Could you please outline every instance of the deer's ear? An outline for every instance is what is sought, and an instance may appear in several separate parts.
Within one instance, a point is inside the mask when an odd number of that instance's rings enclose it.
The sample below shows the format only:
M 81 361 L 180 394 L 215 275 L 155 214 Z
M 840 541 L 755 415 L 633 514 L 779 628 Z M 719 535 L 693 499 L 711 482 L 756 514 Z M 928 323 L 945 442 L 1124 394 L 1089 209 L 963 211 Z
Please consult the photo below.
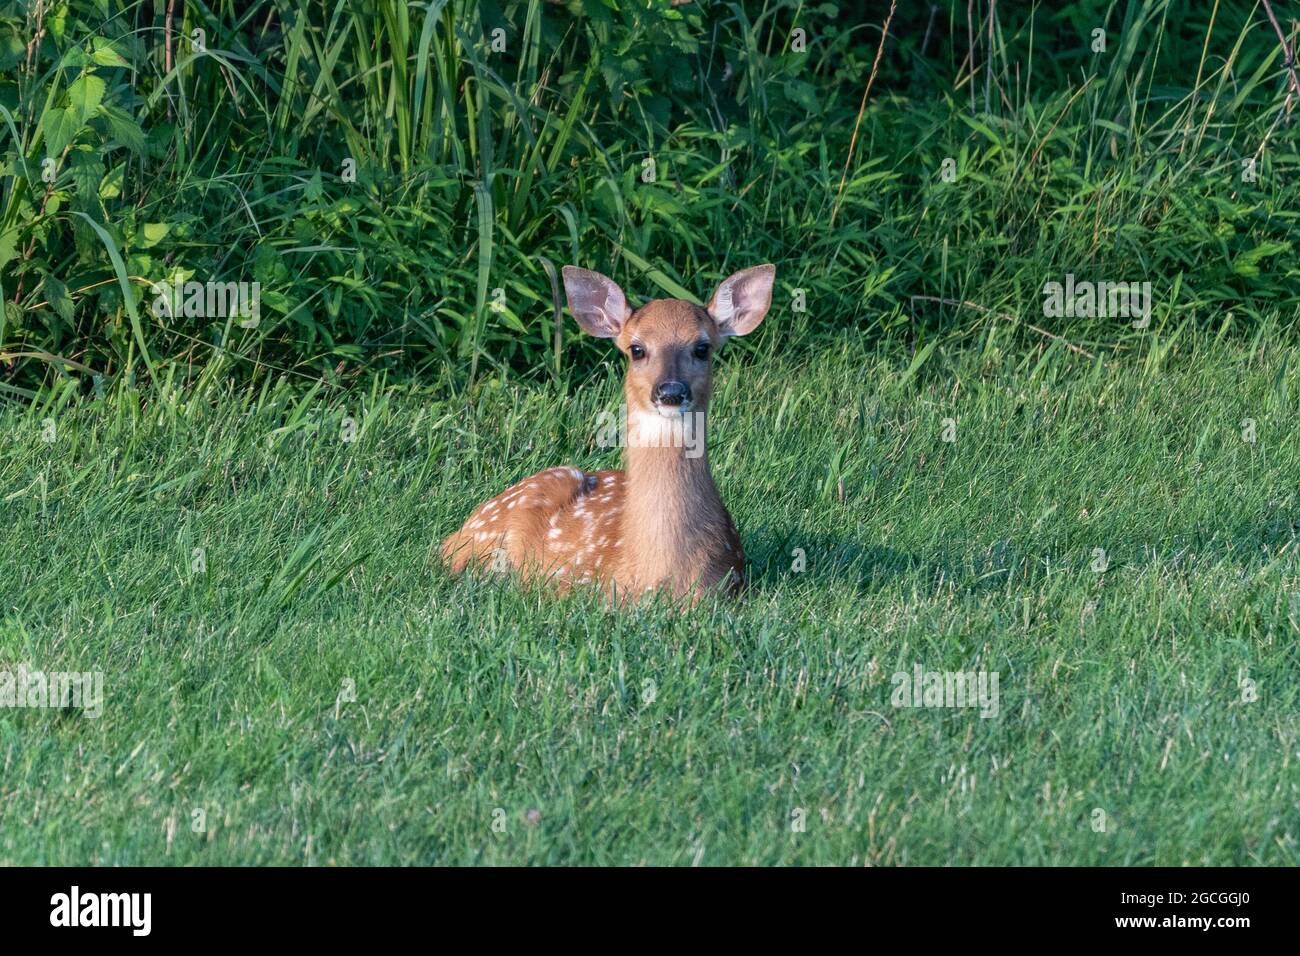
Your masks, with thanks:
M 572 266 L 564 266 L 562 271 L 568 306 L 578 323 L 587 333 L 600 338 L 614 338 L 618 336 L 624 324 L 631 314 L 624 294 L 618 285 L 604 275 Z
M 715 321 L 719 331 L 724 337 L 747 334 L 755 329 L 766 315 L 770 307 L 775 275 L 775 265 L 765 264 L 737 272 L 725 280 L 719 285 L 708 305 L 708 311 Z

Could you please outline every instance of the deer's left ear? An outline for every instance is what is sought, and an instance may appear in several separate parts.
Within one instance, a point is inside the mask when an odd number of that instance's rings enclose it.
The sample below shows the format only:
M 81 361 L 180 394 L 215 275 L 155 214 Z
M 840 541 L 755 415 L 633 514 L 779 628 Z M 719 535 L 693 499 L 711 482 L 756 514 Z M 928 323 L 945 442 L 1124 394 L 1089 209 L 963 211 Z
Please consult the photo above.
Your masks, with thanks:
M 707 307 L 710 314 L 716 322 L 718 330 L 724 337 L 747 334 L 755 329 L 766 315 L 770 307 L 775 275 L 775 265 L 765 264 L 737 272 L 722 282 L 716 290 Z

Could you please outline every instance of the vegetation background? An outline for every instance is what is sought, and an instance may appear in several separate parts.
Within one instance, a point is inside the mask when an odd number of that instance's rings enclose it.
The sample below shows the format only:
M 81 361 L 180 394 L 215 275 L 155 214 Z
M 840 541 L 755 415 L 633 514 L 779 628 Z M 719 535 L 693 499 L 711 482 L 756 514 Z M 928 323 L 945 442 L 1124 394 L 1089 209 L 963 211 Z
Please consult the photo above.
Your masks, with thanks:
M 3 196 L 0 202 L 1 386 L 20 397 L 60 378 L 117 380 L 157 364 L 247 379 L 284 369 L 334 383 L 384 369 L 429 389 L 460 390 L 484 371 L 532 373 L 589 367 L 605 353 L 557 333 L 548 262 L 606 270 L 634 295 L 706 295 L 720 277 L 747 263 L 777 262 L 783 303 L 802 288 L 807 311 L 792 311 L 752 347 L 816 347 L 819 336 L 848 329 L 923 345 L 934 337 L 1009 334 L 1031 347 L 1042 335 L 1026 330 L 1044 282 L 1065 275 L 1153 283 L 1158 304 L 1151 331 L 1085 318 L 1045 322 L 1046 330 L 1109 350 L 1129 350 L 1188 328 L 1229 326 L 1236 335 L 1294 323 L 1300 296 L 1294 238 L 1298 210 L 1293 79 L 1269 14 L 1258 2 L 900 3 L 865 3 L 383 2 L 4 1 L 0 5 Z M 177 276 L 261 283 L 263 320 L 252 330 L 220 318 L 154 317 L 151 285 Z M 956 181 L 942 179 L 943 160 L 955 161 Z M 986 312 L 932 300 L 974 300 Z M 1254 159 L 1259 175 L 1246 183 L 1243 162 Z M 1284 8 L 1277 29 L 1295 32 Z

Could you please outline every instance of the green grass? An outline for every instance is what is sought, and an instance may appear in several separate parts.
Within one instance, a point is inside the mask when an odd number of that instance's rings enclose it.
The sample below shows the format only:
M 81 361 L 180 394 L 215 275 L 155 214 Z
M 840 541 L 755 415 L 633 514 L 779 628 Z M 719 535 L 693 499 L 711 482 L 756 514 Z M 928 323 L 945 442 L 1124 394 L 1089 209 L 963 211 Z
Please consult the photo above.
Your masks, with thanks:
M 367 394 L 216 385 L 146 403 L 126 388 L 94 401 L 72 400 L 72 385 L 0 414 L 1 666 L 104 672 L 104 715 L 0 709 L 0 862 L 24 864 L 465 863 L 1300 864 L 1300 579 L 1297 562 L 1300 350 L 1188 339 L 1106 366 L 1061 351 L 937 350 L 913 370 L 911 355 L 842 335 L 818 352 L 789 356 L 744 345 L 723 359 L 712 427 L 714 471 L 750 554 L 752 587 L 745 603 L 610 612 L 586 596 L 558 600 L 499 579 L 451 579 L 432 561 L 437 542 L 481 499 L 544 465 L 601 466 L 617 456 L 592 447 L 598 411 L 616 401 L 616 367 L 584 385 L 487 382 L 473 409 L 376 387 Z M 929 670 L 987 670 L 1000 674 L 1000 715 L 891 707 L 891 675 L 919 663 Z M 340 441 L 346 415 L 357 422 L 357 441 Z M 794 809 L 806 810 L 806 831 L 791 832 Z M 189 827 L 196 807 L 206 811 L 206 832 Z M 807 571 L 792 572 L 793 550 L 806 552 Z M 955 442 L 943 442 L 943 419 L 955 418 Z M 1109 567 L 1091 570 L 1099 547 Z

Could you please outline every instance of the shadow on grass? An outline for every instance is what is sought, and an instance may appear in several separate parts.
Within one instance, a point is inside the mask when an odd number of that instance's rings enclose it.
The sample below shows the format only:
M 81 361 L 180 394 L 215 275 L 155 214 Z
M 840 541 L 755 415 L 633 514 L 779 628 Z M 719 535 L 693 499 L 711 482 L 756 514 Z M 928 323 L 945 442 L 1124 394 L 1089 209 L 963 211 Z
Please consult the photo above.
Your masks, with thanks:
M 877 591 L 900 578 L 910 578 L 921 588 L 936 589 L 944 584 L 962 593 L 975 594 L 1006 587 L 1008 574 L 1024 585 L 1031 585 L 1050 570 L 1055 574 L 1069 565 L 1076 570 L 1097 572 L 1098 553 L 1087 549 L 1069 554 L 1022 547 L 1005 538 L 975 550 L 949 556 L 923 556 L 876 543 L 865 543 L 848 536 L 808 532 L 796 527 L 784 529 L 765 526 L 755 529 L 747 544 L 749 586 L 769 591 L 806 575 L 809 580 L 846 585 L 864 593 Z M 1199 535 L 1177 535 L 1166 541 L 1127 540 L 1104 556 L 1107 571 L 1134 570 L 1155 564 L 1176 572 L 1200 560 L 1230 561 L 1247 570 L 1268 564 L 1286 544 L 1297 540 L 1297 525 L 1289 515 L 1285 519 L 1250 524 L 1207 542 Z
M 889 581 L 905 576 L 936 577 L 947 569 L 909 553 L 880 544 L 868 544 L 849 537 L 807 532 L 797 527 L 786 529 L 759 527 L 747 541 L 749 585 L 766 591 L 790 583 L 798 576 L 806 575 L 812 580 L 847 584 L 864 591 L 876 590 Z

